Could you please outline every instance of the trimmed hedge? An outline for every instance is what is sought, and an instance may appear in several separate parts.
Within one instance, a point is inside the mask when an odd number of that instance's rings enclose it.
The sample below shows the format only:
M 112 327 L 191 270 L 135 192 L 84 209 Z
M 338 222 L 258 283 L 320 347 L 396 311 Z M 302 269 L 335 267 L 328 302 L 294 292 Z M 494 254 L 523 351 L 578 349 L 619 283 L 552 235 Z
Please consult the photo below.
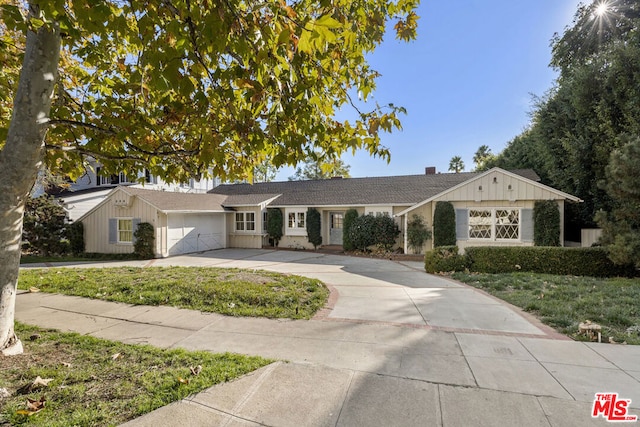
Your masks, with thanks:
M 433 242 L 435 247 L 456 245 L 457 238 L 456 235 L 456 223 L 455 210 L 452 203 L 447 201 L 437 201 L 435 208 L 433 222 Z
M 283 235 L 283 215 L 281 210 L 276 208 L 272 208 L 267 210 L 267 233 L 270 239 L 272 239 L 275 247 L 278 247 L 279 242 Z
M 609 259 L 607 251 L 602 247 L 586 248 L 544 247 L 470 247 L 465 249 L 465 253 L 470 271 L 484 273 L 532 272 L 544 274 L 567 275 L 599 277 L 632 276 L 637 273 L 632 266 L 617 266 Z
M 317 209 L 313 208 L 309 208 L 307 211 L 306 220 L 306 228 L 307 232 L 308 240 L 313 245 L 315 249 L 322 244 L 321 223 L 321 215 Z
M 353 209 L 348 209 L 344 215 L 343 222 L 343 249 L 346 251 L 351 251 L 355 248 L 350 238 L 350 230 L 352 226 L 354 219 L 358 218 L 358 214 L 357 210 L 352 208 Z
M 155 229 L 153 225 L 146 222 L 141 222 L 133 233 L 134 239 L 134 252 L 140 259 L 151 259 L 155 257 Z
M 535 246 L 560 246 L 560 241 L 561 223 L 558 205 L 554 200 L 548 200 L 540 201 L 535 201 L 534 210 L 534 242 Z
M 458 254 L 458 246 L 440 246 L 425 253 L 425 269 L 427 273 L 435 273 L 457 271 L 461 271 L 465 270 L 467 260 L 465 256 Z

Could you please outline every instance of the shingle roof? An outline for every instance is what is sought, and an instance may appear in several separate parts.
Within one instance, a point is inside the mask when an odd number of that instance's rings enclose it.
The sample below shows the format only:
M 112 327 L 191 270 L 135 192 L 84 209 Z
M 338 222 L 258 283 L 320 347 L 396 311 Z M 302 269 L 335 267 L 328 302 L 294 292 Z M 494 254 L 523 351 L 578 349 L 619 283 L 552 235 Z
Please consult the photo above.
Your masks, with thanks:
M 117 187 L 124 191 L 141 199 L 146 201 L 160 210 L 166 212 L 175 211 L 173 212 L 200 211 L 225 211 L 223 203 L 227 197 L 223 195 L 198 193 L 188 193 L 172 192 L 144 189 L 132 187 Z
M 270 193 L 263 194 L 259 193 L 257 194 L 241 194 L 225 195 L 226 198 L 223 203 L 224 207 L 256 206 L 266 202 L 279 196 L 279 194 L 268 194 Z
M 282 194 L 276 200 L 272 202 L 270 206 L 332 206 L 381 205 L 413 205 L 438 194 L 481 174 L 479 173 L 449 173 L 445 174 L 416 175 L 381 177 L 336 179 L 299 181 L 272 182 L 253 184 L 223 184 L 212 189 L 208 193 L 233 196 L 253 194 Z M 539 181 L 539 177 L 531 170 L 511 171 L 534 181 Z

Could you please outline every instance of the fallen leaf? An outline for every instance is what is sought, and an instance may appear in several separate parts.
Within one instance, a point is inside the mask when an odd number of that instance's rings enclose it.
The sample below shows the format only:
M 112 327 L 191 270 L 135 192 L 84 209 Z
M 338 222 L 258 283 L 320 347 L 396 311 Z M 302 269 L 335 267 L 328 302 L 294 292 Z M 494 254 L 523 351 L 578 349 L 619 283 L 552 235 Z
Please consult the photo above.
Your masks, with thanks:
M 181 378 L 183 377 L 178 377 L 178 381 L 182 384 L 189 384 L 189 380 L 185 379 Z
M 29 290 L 30 293 L 35 293 L 40 292 L 40 289 L 35 287 L 30 287 Z
M 122 354 L 120 353 L 116 353 L 111 356 L 111 359 L 115 361 L 116 360 L 122 357 Z
M 26 403 L 27 409 L 25 410 L 20 410 L 16 411 L 16 414 L 30 416 L 36 414 L 44 408 L 46 403 L 46 399 L 44 395 L 39 398 L 39 400 L 35 400 L 28 398 Z
M 46 387 L 54 379 L 50 378 L 44 379 L 39 376 L 38 375 L 32 384 L 33 389 L 34 388 L 41 387 Z
M 197 376 L 202 370 L 202 366 L 200 365 L 195 366 L 197 367 L 190 367 L 190 372 L 191 370 L 192 375 Z
M 16 390 L 16 394 L 27 394 L 39 388 L 48 386 L 48 384 L 54 379 L 44 379 L 39 376 L 37 376 L 35 380 L 31 383 L 23 386 Z
M 33 334 L 28 338 L 32 341 L 34 341 L 41 338 L 41 335 L 36 333 L 34 334 Z
M 29 411 L 33 414 L 38 412 L 44 408 L 46 403 L 46 399 L 44 395 L 42 396 L 41 396 L 39 400 L 35 400 L 28 398 L 27 399 L 27 410 Z

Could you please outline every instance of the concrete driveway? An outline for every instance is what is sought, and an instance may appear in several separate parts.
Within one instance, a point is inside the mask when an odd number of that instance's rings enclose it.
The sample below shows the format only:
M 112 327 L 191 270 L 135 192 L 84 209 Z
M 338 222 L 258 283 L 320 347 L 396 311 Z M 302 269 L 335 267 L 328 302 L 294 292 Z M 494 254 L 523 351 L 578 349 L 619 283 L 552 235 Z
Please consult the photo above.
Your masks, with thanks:
M 476 289 L 442 277 L 425 274 L 422 262 L 396 262 L 380 259 L 325 254 L 307 251 L 243 250 L 228 249 L 153 261 L 153 266 L 179 265 L 233 267 L 297 274 L 321 280 L 333 289 L 335 302 L 326 319 L 410 326 L 449 331 L 471 331 L 529 336 L 543 336 L 554 333 L 531 317 L 525 318 L 521 311 Z
M 18 295 L 17 320 L 132 343 L 146 343 L 165 348 L 177 347 L 218 352 L 237 352 L 283 360 L 233 382 L 220 385 L 132 421 L 129 425 L 336 426 L 461 426 L 479 425 L 560 426 L 606 425 L 604 418 L 592 419 L 591 408 L 595 393 L 618 392 L 621 398 L 632 399 L 633 415 L 640 406 L 640 347 L 584 343 L 567 340 L 516 309 L 465 285 L 424 273 L 420 263 L 349 257 L 302 251 L 242 250 L 229 249 L 144 262 L 108 263 L 82 266 L 163 265 L 235 267 L 293 273 L 321 279 L 332 288 L 332 305 L 310 321 L 298 321 L 227 317 L 173 308 L 136 306 L 39 293 Z

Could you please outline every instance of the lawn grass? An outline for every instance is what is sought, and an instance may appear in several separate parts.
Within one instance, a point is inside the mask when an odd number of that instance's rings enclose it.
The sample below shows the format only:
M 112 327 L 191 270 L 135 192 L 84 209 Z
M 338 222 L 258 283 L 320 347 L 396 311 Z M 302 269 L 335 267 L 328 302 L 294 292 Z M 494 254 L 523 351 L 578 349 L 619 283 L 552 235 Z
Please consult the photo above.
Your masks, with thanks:
M 0 399 L 0 425 L 57 426 L 108 426 L 117 425 L 216 384 L 231 380 L 272 362 L 258 357 L 250 357 L 226 353 L 218 354 L 180 350 L 163 350 L 148 346 L 123 344 L 71 333 L 65 333 L 28 326 L 16 323 L 16 333 L 22 337 L 25 348 L 24 354 L 0 358 L 0 388 L 6 388 L 11 397 Z M 25 415 L 27 398 L 39 401 L 43 395 L 46 400 L 44 408 L 32 415 Z M 51 379 L 48 385 L 34 390 L 19 390 L 31 384 L 39 376 L 43 379 Z
M 89 253 L 81 255 L 50 256 L 22 255 L 20 259 L 21 264 L 45 263 L 66 262 L 104 261 L 121 260 L 135 260 L 140 259 L 134 254 L 108 254 Z
M 74 268 L 24 269 L 20 271 L 19 288 L 24 289 L 35 287 L 42 291 L 141 305 L 165 305 L 235 316 L 253 316 L 275 318 L 309 319 L 326 303 L 329 293 L 328 289 L 318 280 L 297 276 L 253 270 L 189 267 L 116 267 L 112 268 Z
M 603 342 L 608 342 L 610 337 L 616 342 L 640 345 L 640 279 L 614 278 L 605 279 L 586 277 L 549 275 L 526 273 L 492 274 L 479 274 L 453 273 L 452 278 L 486 291 L 495 296 L 537 316 L 542 322 L 575 339 L 586 340 L 585 336 L 577 334 L 579 323 L 589 320 L 602 326 Z

